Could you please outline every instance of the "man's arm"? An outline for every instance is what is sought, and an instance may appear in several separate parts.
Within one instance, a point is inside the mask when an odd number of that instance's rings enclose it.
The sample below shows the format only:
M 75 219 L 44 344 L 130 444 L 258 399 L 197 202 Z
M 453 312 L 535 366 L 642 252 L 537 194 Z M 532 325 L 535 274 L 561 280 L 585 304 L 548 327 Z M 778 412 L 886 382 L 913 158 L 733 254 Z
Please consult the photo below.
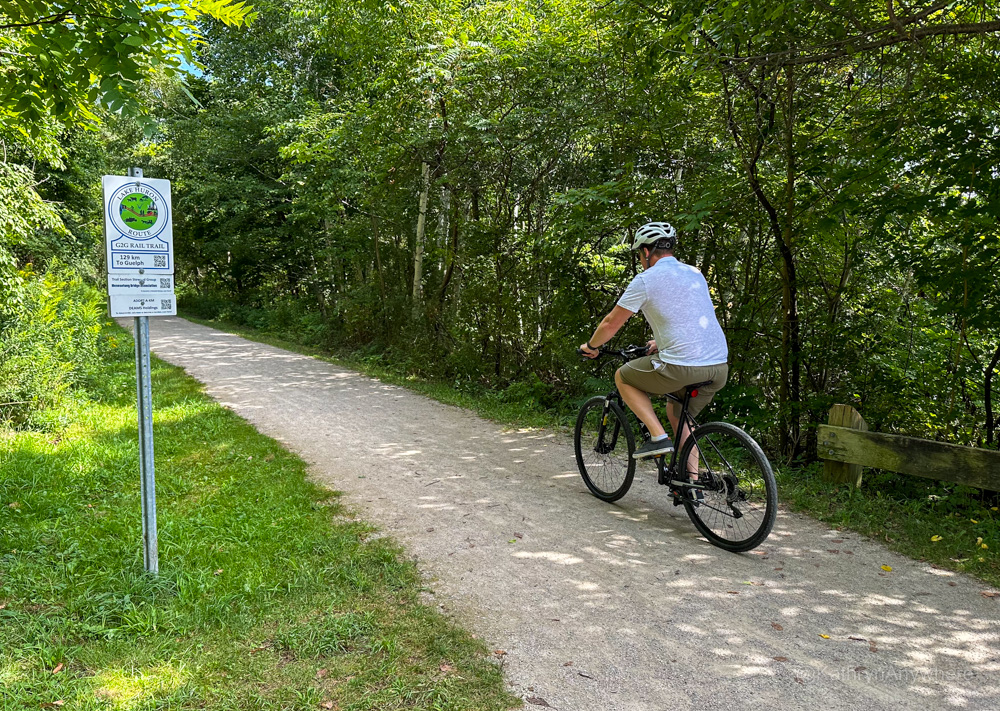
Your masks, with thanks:
M 634 313 L 620 306 L 616 305 L 604 318 L 598 326 L 588 343 L 582 344 L 580 347 L 588 357 L 593 358 L 597 357 L 599 347 L 609 341 L 621 328 Z

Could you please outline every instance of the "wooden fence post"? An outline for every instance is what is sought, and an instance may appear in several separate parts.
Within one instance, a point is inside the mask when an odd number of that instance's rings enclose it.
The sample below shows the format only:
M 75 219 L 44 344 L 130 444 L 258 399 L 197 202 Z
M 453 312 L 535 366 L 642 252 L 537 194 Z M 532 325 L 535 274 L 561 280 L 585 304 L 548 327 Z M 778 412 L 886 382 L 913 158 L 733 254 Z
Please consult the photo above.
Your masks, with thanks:
M 851 464 L 827 460 L 824 463 L 824 476 L 829 482 L 850 484 L 856 488 L 861 486 L 863 466 L 856 464 Z M 864 431 L 868 431 L 868 425 L 860 414 L 850 405 L 836 404 L 830 409 L 828 424 L 832 426 L 849 428 Z M 822 457 L 825 442 L 819 440 L 818 447 L 820 456 Z

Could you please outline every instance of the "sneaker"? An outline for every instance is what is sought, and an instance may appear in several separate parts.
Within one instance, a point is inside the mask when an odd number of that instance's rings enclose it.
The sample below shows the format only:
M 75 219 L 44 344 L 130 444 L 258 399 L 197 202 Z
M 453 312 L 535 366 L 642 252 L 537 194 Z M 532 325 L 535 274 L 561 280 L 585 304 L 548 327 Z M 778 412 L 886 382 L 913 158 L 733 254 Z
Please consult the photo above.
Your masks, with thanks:
M 669 437 L 656 441 L 652 440 L 648 440 L 641 446 L 633 452 L 633 458 L 638 460 L 673 452 L 675 447 Z

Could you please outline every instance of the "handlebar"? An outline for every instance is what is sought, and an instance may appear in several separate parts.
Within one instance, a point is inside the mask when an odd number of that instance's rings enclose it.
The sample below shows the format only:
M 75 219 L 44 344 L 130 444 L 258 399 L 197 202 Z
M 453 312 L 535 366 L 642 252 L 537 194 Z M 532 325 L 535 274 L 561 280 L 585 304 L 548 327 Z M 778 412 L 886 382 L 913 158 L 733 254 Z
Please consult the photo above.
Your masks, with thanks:
M 613 349 L 603 346 L 598 349 L 599 355 L 593 358 L 586 356 L 584 350 L 577 348 L 576 351 L 581 357 L 587 360 L 597 360 L 602 356 L 612 356 L 620 358 L 624 363 L 647 355 L 647 346 L 629 345 L 622 349 Z

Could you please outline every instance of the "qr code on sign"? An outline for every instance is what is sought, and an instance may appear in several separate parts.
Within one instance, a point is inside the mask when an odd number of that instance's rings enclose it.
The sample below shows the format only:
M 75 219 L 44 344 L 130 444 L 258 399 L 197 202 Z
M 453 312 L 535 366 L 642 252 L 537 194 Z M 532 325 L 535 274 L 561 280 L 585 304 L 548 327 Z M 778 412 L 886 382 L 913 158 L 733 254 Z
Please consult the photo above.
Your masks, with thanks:
M 165 255 L 154 255 L 153 260 L 154 258 L 154 268 L 161 268 L 166 267 L 166 262 L 167 260 Z
M 161 303 L 160 308 L 162 310 L 172 310 L 172 299 L 161 299 Z
M 161 289 L 170 289 L 171 287 L 170 278 L 162 278 L 159 280 Z

